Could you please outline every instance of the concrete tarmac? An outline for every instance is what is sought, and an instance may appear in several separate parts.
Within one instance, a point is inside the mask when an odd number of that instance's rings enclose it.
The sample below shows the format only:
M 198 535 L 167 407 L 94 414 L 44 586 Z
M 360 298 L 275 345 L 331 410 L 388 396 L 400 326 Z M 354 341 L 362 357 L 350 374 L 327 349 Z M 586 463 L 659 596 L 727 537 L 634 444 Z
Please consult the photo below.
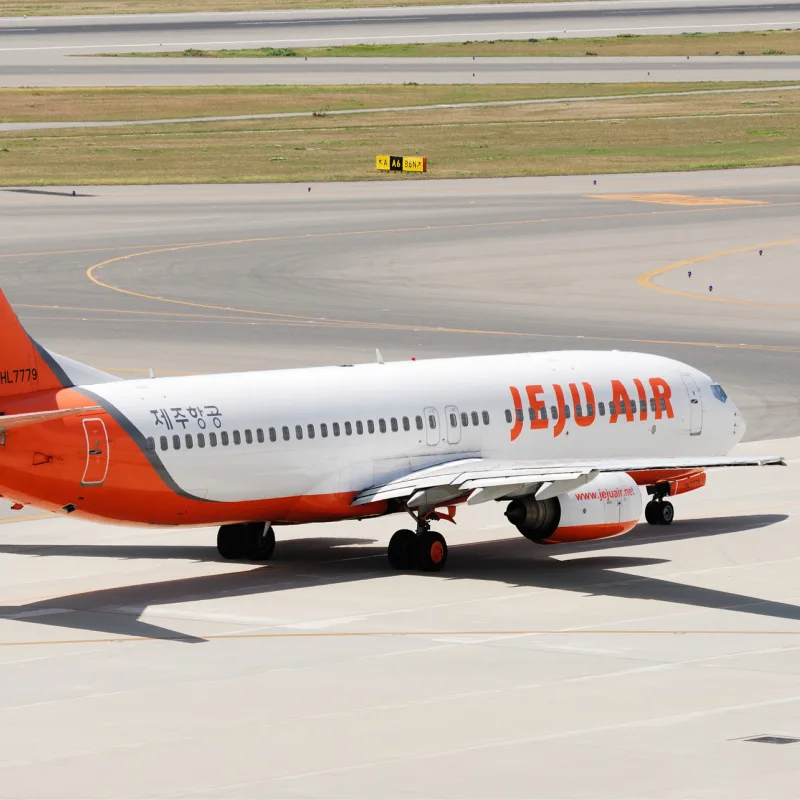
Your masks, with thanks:
M 196 58 L 169 59 L 60 57 L 51 56 L 38 63 L 0 63 L 0 86 L 16 87 L 105 86 L 329 85 L 348 84 L 401 84 L 411 82 L 426 84 L 618 83 L 643 82 L 755 81 L 800 81 L 800 56 L 731 57 L 571 58 L 353 58 L 316 58 L 220 59 Z
M 704 490 L 676 498 L 677 522 L 668 529 L 642 525 L 624 538 L 568 547 L 536 547 L 509 528 L 495 503 L 459 511 L 457 526 L 440 526 L 452 546 L 447 572 L 435 575 L 389 573 L 385 545 L 403 518 L 280 529 L 276 559 L 266 567 L 220 561 L 213 546 L 215 531 L 131 529 L 50 517 L 20 521 L 5 507 L 0 530 L 0 796 L 17 798 L 170 797 L 291 797 L 794 798 L 799 777 L 795 744 L 754 743 L 752 736 L 799 738 L 800 608 L 798 604 L 800 438 L 740 444 L 740 452 L 785 455 L 789 467 L 716 471 Z M 376 346 L 387 359 L 572 347 L 636 349 L 679 357 L 717 376 L 745 413 L 749 439 L 799 435 L 800 286 L 795 271 L 800 168 L 688 174 L 471 181 L 390 180 L 365 184 L 140 187 L 0 190 L 0 281 L 31 333 L 49 348 L 122 375 L 184 373 L 373 360 Z

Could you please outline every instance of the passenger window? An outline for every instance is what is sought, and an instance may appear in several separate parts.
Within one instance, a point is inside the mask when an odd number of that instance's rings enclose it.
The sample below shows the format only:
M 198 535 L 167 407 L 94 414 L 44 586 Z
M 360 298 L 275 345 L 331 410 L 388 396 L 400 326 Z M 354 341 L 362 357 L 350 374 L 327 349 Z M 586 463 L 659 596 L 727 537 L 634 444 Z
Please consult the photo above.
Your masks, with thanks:
M 282 429 L 283 440 L 288 441 L 290 440 L 290 431 L 288 426 L 283 426 Z
M 166 451 L 168 448 L 168 440 L 166 436 L 161 436 L 160 439 L 160 447 L 162 451 Z
M 233 441 L 235 445 L 240 445 L 241 443 L 241 436 L 239 431 L 234 429 L 233 434 Z
M 528 412 L 528 416 L 530 421 L 534 421 L 536 418 L 536 411 L 533 407 L 529 407 Z
M 473 411 L 471 414 L 472 423 L 475 427 L 479 425 L 479 416 L 477 412 Z
M 467 413 L 465 412 L 461 412 L 461 419 L 462 427 L 467 427 L 469 424 L 469 418 Z
M 298 425 L 295 426 L 295 435 L 297 440 L 302 440 L 303 438 L 303 431 L 302 426 L 298 424 Z
M 623 414 L 627 414 L 627 410 L 625 401 L 624 400 L 620 400 L 619 407 L 620 413 Z
M 197 436 L 197 441 L 198 447 L 203 448 L 205 447 L 205 435 L 202 433 L 198 433 Z
M 608 406 L 609 410 L 609 414 L 613 416 L 617 414 L 616 407 L 616 405 L 614 401 L 610 401 Z
M 363 425 L 362 421 L 358 420 L 357 422 L 356 420 L 356 431 L 358 435 L 363 435 L 364 431 Z
M 458 426 L 458 421 L 457 416 L 455 413 L 451 412 L 449 416 L 450 420 L 450 424 L 451 428 L 457 428 Z
M 417 430 L 421 431 L 424 427 L 423 420 L 421 416 L 417 415 L 415 419 L 416 425 Z
M 431 430 L 435 430 L 437 426 L 436 423 L 436 417 L 432 414 L 430 414 L 428 420 Z
M 320 430 L 322 438 L 327 438 L 328 436 L 328 427 L 326 423 L 321 423 L 320 426 Z
M 510 424 L 512 423 L 513 418 L 511 410 L 507 409 L 506 408 L 505 413 L 506 422 Z
M 245 435 L 245 440 L 246 444 L 252 444 L 253 442 L 253 438 L 252 433 L 250 429 L 247 429 L 244 431 Z
M 379 420 L 379 429 L 381 433 L 385 433 L 387 432 L 387 428 L 386 424 L 385 419 L 381 418 Z
M 664 397 L 660 397 L 660 404 L 661 410 L 665 412 L 667 410 L 666 407 L 666 401 Z
M 209 443 L 211 447 L 216 447 L 217 445 L 217 437 L 216 433 L 210 431 L 209 436 Z
M 637 408 L 635 399 L 630 401 L 631 407 L 631 412 L 636 414 Z
M 490 423 L 490 419 L 488 411 L 484 410 L 482 413 L 482 417 L 484 425 L 489 425 Z
M 587 403 L 587 412 L 586 412 L 588 417 L 592 417 L 594 414 L 594 407 L 591 403 Z
M 257 443 L 261 444 L 265 442 L 265 438 L 263 429 L 259 428 L 256 431 Z
M 229 437 L 227 432 L 223 431 L 220 435 L 221 445 L 224 446 L 228 446 L 229 444 Z
M 516 408 L 516 419 L 519 423 L 524 421 L 524 413 L 522 408 L 518 408 L 517 410 Z
M 656 411 L 656 402 L 655 397 L 651 397 L 649 402 L 651 411 L 654 412 Z
M 148 437 L 146 441 L 146 450 L 151 451 L 155 449 L 155 441 L 153 437 Z
M 192 449 L 193 447 L 193 441 L 192 434 L 185 434 L 185 440 L 186 448 L 188 449 Z
M 410 426 L 410 422 L 409 418 L 404 416 L 402 419 L 403 426 L 403 430 L 407 432 L 410 431 L 411 427 Z
M 333 424 L 332 422 L 333 433 L 335 437 L 339 437 L 340 435 L 340 427 L 338 422 L 334 422 Z
M 540 413 L 540 418 L 543 420 L 547 420 L 547 410 L 545 406 L 542 406 Z
M 552 407 L 551 405 L 551 416 L 553 420 L 557 420 L 558 418 L 558 410 L 557 406 L 553 405 Z
M 372 420 L 368 420 L 367 423 L 367 427 L 368 433 L 373 434 L 375 431 L 374 423 Z
M 564 418 L 566 419 L 570 419 L 571 415 L 570 407 L 566 404 L 564 407 Z
M 315 429 L 313 424 L 308 424 L 307 426 L 308 438 L 311 439 L 315 438 Z
M 390 421 L 391 425 L 391 428 L 392 432 L 398 432 L 399 430 L 398 422 L 396 418 L 392 417 Z
M 603 402 L 599 402 L 598 405 L 598 409 L 600 417 L 601 416 L 605 416 L 605 406 Z
M 344 422 L 345 428 L 345 432 L 347 436 L 353 435 L 352 434 L 352 427 L 350 422 L 348 421 Z
M 576 404 L 576 417 L 582 417 L 583 415 L 582 405 L 580 404 Z
M 173 436 L 173 447 L 175 450 L 179 450 L 181 446 L 181 443 L 180 436 L 176 434 L 174 435 Z
M 269 431 L 269 438 L 271 442 L 276 442 L 277 440 L 277 433 L 275 428 L 270 426 Z

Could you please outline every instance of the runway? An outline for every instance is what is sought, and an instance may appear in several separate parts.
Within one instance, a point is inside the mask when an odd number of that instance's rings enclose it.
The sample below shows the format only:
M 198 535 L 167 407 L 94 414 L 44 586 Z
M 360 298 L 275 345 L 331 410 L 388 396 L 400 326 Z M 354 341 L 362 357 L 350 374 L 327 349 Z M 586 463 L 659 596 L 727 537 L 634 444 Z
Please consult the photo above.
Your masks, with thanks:
M 800 285 L 796 273 L 800 168 L 743 171 L 474 181 L 399 181 L 361 184 L 142 187 L 0 190 L 0 282 L 32 335 L 51 349 L 121 375 L 168 374 L 374 361 L 376 346 L 386 359 L 569 348 L 637 349 L 682 358 L 717 377 L 749 422 L 743 452 L 785 455 L 788 468 L 716 472 L 705 490 L 676 498 L 677 522 L 670 528 L 639 527 L 627 537 L 572 547 L 537 547 L 516 534 L 493 503 L 466 509 L 446 531 L 452 550 L 445 574 L 388 574 L 383 553 L 399 519 L 281 529 L 276 560 L 264 568 L 217 560 L 213 530 L 133 530 L 52 518 L 0 523 L 0 794 L 12 797 L 337 797 L 378 796 L 596 798 L 794 798 L 798 747 L 746 741 L 758 735 L 798 737 L 800 610 L 796 578 L 800 552 L 798 501 L 800 435 Z
M 0 86 L 109 85 L 186 85 L 325 82 L 458 82 L 471 79 L 471 70 L 444 62 L 413 63 L 402 67 L 375 62 L 325 64 L 277 64 L 272 61 L 223 62 L 211 60 L 150 62 L 80 58 L 96 53 L 260 46 L 295 47 L 354 43 L 427 42 L 531 38 L 612 36 L 621 33 L 673 33 L 800 27 L 800 3 L 777 0 L 768 6 L 742 0 L 696 4 L 677 0 L 597 0 L 581 3 L 532 4 L 349 10 L 107 17 L 0 19 Z M 503 65 L 484 59 L 475 80 L 491 82 L 638 80 L 648 71 L 647 60 L 622 64 L 567 59 Z M 738 80 L 743 71 L 759 80 L 793 80 L 797 74 L 796 64 L 770 58 L 767 65 L 751 58 L 728 64 L 715 59 L 715 66 L 674 64 L 655 66 L 659 60 L 650 60 L 655 70 L 683 74 L 678 80 Z M 652 80 L 675 80 L 665 75 Z M 327 71 L 337 77 L 325 80 Z
M 37 86 L 170 86 L 396 84 L 414 82 L 425 84 L 619 83 L 642 82 L 753 81 L 800 81 L 800 56 L 720 57 L 687 58 L 666 57 L 570 58 L 323 58 L 216 59 L 198 58 L 152 60 L 137 58 L 98 59 L 77 57 L 39 64 L 0 64 L 0 85 L 12 87 Z

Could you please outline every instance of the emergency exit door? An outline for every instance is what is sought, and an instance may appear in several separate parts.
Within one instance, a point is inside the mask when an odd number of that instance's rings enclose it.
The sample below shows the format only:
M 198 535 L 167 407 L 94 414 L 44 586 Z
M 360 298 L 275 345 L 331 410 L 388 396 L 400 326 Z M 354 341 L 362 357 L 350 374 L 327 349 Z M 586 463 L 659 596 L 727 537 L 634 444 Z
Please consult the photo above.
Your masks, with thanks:
M 87 451 L 86 467 L 81 481 L 82 485 L 103 485 L 108 469 L 109 457 L 109 445 L 107 432 L 104 422 L 97 418 L 83 419 L 83 426 L 85 435 Z

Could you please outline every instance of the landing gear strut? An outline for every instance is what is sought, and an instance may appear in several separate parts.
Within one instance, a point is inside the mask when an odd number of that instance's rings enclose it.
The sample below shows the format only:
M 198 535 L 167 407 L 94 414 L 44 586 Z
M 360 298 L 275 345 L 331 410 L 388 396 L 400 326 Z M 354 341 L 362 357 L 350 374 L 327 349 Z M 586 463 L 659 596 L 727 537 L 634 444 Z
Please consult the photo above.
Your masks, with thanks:
M 389 544 L 388 555 L 390 565 L 396 570 L 408 570 L 416 567 L 422 571 L 433 572 L 442 570 L 447 560 L 448 550 L 444 537 L 438 533 L 430 530 L 430 522 L 420 517 L 417 520 L 417 532 L 405 529 L 397 531 L 392 537 Z
M 221 526 L 217 536 L 217 548 L 220 555 L 227 559 L 245 559 L 253 561 L 267 561 L 272 557 L 275 547 L 275 536 L 272 526 L 267 522 L 249 522 Z

